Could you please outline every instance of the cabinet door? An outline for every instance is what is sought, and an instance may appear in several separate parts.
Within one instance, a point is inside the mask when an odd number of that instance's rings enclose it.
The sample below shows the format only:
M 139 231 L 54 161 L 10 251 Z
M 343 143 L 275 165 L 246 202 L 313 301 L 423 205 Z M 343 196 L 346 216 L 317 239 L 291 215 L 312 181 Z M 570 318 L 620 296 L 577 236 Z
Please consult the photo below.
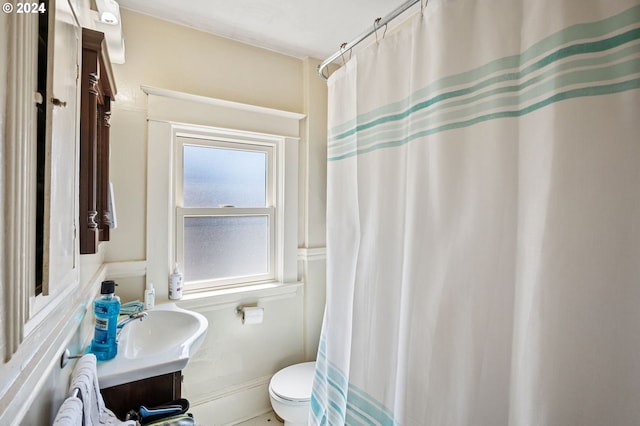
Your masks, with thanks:
M 82 28 L 82 67 L 80 83 L 81 98 L 80 105 L 80 161 L 79 170 L 81 178 L 79 190 L 79 246 L 80 254 L 92 254 L 97 252 L 99 241 L 108 241 L 110 221 L 109 200 L 109 122 L 111 101 L 116 93 L 116 89 L 111 66 L 108 55 L 104 33 L 86 28 Z
M 159 406 L 175 400 L 181 398 L 182 375 L 180 371 L 152 377 L 108 388 L 101 389 L 101 393 L 103 397 L 105 404 L 119 418 L 125 418 L 126 414 L 132 409 L 137 409 L 142 405 L 149 407 Z
M 43 294 L 51 293 L 55 287 L 71 285 L 78 280 L 78 248 L 77 237 L 78 203 L 79 101 L 79 89 L 78 78 L 81 53 L 81 29 L 68 0 L 53 0 L 49 2 L 50 23 L 48 47 L 48 56 L 51 63 L 47 97 L 48 116 L 50 123 L 50 135 L 47 139 L 47 145 L 45 161 L 46 173 L 45 204 L 43 286 Z

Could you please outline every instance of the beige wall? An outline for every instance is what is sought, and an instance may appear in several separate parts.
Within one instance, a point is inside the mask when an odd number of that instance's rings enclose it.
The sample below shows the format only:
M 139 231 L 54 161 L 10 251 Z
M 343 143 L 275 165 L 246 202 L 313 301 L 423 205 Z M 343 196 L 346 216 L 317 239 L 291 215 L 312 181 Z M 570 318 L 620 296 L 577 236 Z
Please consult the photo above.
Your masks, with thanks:
M 242 44 L 122 9 L 123 30 L 126 46 L 126 64 L 113 66 L 118 90 L 117 101 L 113 104 L 112 125 L 112 156 L 111 177 L 116 195 L 119 228 L 114 232 L 107 255 L 106 261 L 141 260 L 145 258 L 145 251 L 146 137 L 146 96 L 139 87 L 145 85 L 255 105 L 296 112 L 304 112 L 303 81 L 303 62 L 298 59 Z
M 302 113 L 303 105 L 303 81 L 301 60 L 201 32 L 126 10 L 122 10 L 123 30 L 126 46 L 126 64 L 114 65 L 119 91 L 118 103 L 123 109 L 132 102 L 139 106 L 144 106 L 144 95 L 138 87 L 143 84 L 211 97 Z
M 299 225 L 299 245 L 302 249 L 315 248 L 314 256 L 310 259 L 303 249 L 299 264 L 299 277 L 306 284 L 285 296 L 246 294 L 224 301 L 229 305 L 256 302 L 265 308 L 265 322 L 252 328 L 243 326 L 232 308 L 220 307 L 219 302 L 199 303 L 195 308 L 210 320 L 210 328 L 205 342 L 185 371 L 184 396 L 191 400 L 196 419 L 204 424 L 226 424 L 269 410 L 267 386 L 271 375 L 286 365 L 315 358 L 324 307 L 325 276 L 324 270 L 326 167 L 326 85 L 315 73 L 319 60 L 294 58 L 203 33 L 122 9 L 123 29 L 126 46 L 126 64 L 113 66 L 118 90 L 117 100 L 112 105 L 111 137 L 112 149 L 110 177 L 113 183 L 117 209 L 118 228 L 113 232 L 105 256 L 105 262 L 147 261 L 146 234 L 147 152 L 150 144 L 147 139 L 147 97 L 139 86 L 144 85 L 259 106 L 306 114 L 301 124 L 299 148 Z M 142 298 L 145 277 L 118 277 L 118 292 L 124 300 Z M 158 289 L 166 283 L 154 283 Z

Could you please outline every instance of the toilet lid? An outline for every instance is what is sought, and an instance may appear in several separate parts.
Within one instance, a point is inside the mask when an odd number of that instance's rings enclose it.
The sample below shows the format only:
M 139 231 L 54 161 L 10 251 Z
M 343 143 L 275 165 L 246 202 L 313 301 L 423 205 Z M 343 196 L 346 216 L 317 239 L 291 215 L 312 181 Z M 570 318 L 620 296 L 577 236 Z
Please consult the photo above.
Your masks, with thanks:
M 272 392 L 281 398 L 292 401 L 309 401 L 311 396 L 313 378 L 315 367 L 315 362 L 305 362 L 307 363 L 296 364 L 285 368 L 276 373 L 272 378 L 270 384 L 270 388 Z

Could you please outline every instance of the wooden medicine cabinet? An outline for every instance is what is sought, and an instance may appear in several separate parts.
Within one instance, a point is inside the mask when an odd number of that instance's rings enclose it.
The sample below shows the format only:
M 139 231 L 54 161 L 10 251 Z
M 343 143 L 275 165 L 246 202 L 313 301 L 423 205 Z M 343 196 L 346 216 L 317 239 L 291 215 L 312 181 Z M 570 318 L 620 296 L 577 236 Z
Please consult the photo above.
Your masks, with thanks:
M 96 253 L 100 241 L 108 241 L 111 222 L 109 173 L 109 160 L 110 148 L 109 135 L 111 108 L 111 103 L 116 94 L 116 87 L 103 33 L 83 27 L 82 34 L 81 108 L 80 131 L 79 227 L 80 254 L 91 254 Z

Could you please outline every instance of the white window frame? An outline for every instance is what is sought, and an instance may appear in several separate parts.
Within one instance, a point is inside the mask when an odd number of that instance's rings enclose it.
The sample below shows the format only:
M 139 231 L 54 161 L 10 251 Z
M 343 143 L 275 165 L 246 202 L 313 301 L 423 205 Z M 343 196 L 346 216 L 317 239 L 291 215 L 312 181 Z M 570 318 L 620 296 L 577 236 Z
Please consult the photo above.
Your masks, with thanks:
M 278 148 L 276 142 L 256 141 L 254 136 L 250 134 L 245 134 L 243 140 L 237 140 L 226 137 L 199 134 L 195 135 L 188 135 L 180 133 L 176 138 L 175 168 L 176 172 L 174 182 L 175 190 L 176 214 L 175 238 L 176 246 L 176 264 L 185 265 L 184 256 L 184 224 L 185 218 L 198 217 L 231 217 L 266 216 L 268 220 L 269 241 L 268 246 L 268 269 L 265 274 L 239 276 L 208 280 L 185 282 L 184 287 L 185 291 L 198 291 L 264 282 L 271 282 L 276 280 L 276 266 L 279 255 L 276 246 L 277 226 L 276 222 L 277 208 L 276 204 L 277 196 L 277 156 Z M 259 152 L 265 153 L 267 161 L 266 194 L 266 200 L 265 207 L 245 208 L 226 206 L 201 208 L 185 207 L 183 200 L 183 184 L 184 166 L 183 155 L 185 146 L 197 146 Z M 242 132 L 238 132 L 236 136 L 243 137 Z
M 147 95 L 148 142 L 147 159 L 146 250 L 147 270 L 146 281 L 155 284 L 157 301 L 168 298 L 168 280 L 176 260 L 175 229 L 176 225 L 175 178 L 176 139 L 180 136 L 221 140 L 250 142 L 275 146 L 275 168 L 277 194 L 274 199 L 275 215 L 275 248 L 276 258 L 274 268 L 275 278 L 269 282 L 238 284 L 232 287 L 195 290 L 187 289 L 183 295 L 183 301 L 200 299 L 207 304 L 210 297 L 226 299 L 234 294 L 244 294 L 248 291 L 272 290 L 291 284 L 298 285 L 298 225 L 300 219 L 298 213 L 298 171 L 301 122 L 306 116 L 302 114 L 185 93 L 143 85 L 142 89 Z

